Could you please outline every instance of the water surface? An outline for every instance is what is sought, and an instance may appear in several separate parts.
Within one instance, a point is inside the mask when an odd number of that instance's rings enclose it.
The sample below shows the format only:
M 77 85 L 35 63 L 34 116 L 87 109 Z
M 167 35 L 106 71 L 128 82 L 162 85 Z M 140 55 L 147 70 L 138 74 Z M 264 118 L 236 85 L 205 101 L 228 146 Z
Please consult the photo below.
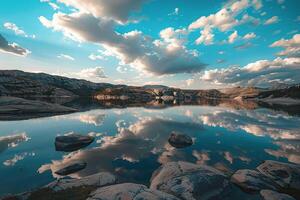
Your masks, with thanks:
M 139 107 L 112 109 L 95 109 L 88 111 L 58 116 L 17 121 L 0 121 L 0 196 L 9 193 L 18 193 L 42 186 L 58 178 L 53 172 L 75 161 L 83 161 L 87 163 L 86 169 L 69 176 L 77 178 L 103 171 L 108 171 L 117 175 L 121 181 L 140 183 L 148 185 L 152 172 L 165 162 L 182 160 L 200 164 L 208 164 L 227 171 L 233 171 L 243 168 L 254 168 L 264 160 L 269 159 L 300 164 L 300 118 L 283 112 L 264 108 L 248 109 L 236 109 L 225 106 L 178 106 L 161 109 L 155 109 Z M 55 152 L 54 141 L 56 136 L 75 133 L 95 136 L 96 140 L 86 148 L 71 153 Z M 188 134 L 194 139 L 195 144 L 185 149 L 175 149 L 168 144 L 167 139 L 172 131 Z

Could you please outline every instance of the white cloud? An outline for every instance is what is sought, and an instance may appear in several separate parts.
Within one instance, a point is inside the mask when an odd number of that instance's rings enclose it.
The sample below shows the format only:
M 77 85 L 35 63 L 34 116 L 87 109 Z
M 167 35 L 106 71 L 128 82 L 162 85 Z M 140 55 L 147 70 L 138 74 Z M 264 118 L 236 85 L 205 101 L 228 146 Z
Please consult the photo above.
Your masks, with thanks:
M 60 58 L 65 59 L 73 61 L 75 60 L 72 56 L 64 54 L 61 54 L 56 57 Z
M 23 56 L 25 57 L 32 52 L 29 51 L 29 50 L 22 47 L 15 43 L 8 43 L 8 42 L 0 33 L 0 51 L 6 53 L 8 53 L 19 56 Z
M 300 34 L 296 34 L 290 39 L 281 39 L 277 41 L 275 41 L 272 45 L 271 43 L 271 47 L 281 47 L 285 49 L 277 54 L 279 56 L 296 57 L 300 57 Z
M 220 10 L 216 13 L 208 16 L 203 16 L 199 18 L 195 21 L 189 25 L 189 30 L 202 29 L 200 37 L 196 41 L 197 45 L 203 43 L 206 45 L 212 44 L 214 36 L 213 29 L 216 28 L 223 32 L 231 29 L 240 24 L 248 22 L 252 22 L 254 24 L 258 23 L 256 19 L 252 17 L 245 13 L 241 19 L 237 19 L 240 14 L 250 6 L 252 6 L 256 9 L 260 9 L 262 6 L 261 1 L 255 0 L 250 2 L 247 0 L 241 0 L 239 1 L 235 1 L 227 4 Z
M 107 78 L 107 77 L 104 72 L 104 69 L 101 67 L 96 67 L 94 68 L 90 68 L 84 69 L 77 73 L 78 77 L 90 80 L 100 80 L 106 78 Z
M 278 4 L 283 4 L 285 0 L 277 0 Z
M 243 39 L 248 40 L 252 39 L 256 37 L 256 34 L 252 32 L 250 33 L 249 33 L 245 35 L 244 35 Z
M 53 10 L 58 10 L 60 7 L 56 4 L 52 2 L 47 3 L 52 7 Z
M 104 0 L 58 0 L 58 2 L 63 3 L 69 6 L 76 8 L 82 12 L 83 13 L 90 14 L 94 16 L 96 18 L 100 18 L 111 19 L 116 21 L 119 23 L 127 23 L 131 12 L 136 11 L 138 11 L 146 0 L 116 0 L 112 1 Z
M 204 72 L 200 79 L 204 81 L 214 82 L 215 84 L 219 84 L 235 86 L 253 86 L 268 87 L 276 83 L 293 83 L 300 81 L 300 58 L 277 58 L 271 61 L 267 60 L 260 60 L 249 64 L 243 67 L 234 67 L 224 68 L 220 69 L 208 70 Z
M 103 56 L 98 54 L 98 55 L 93 53 L 89 55 L 89 59 L 94 60 L 104 60 L 104 57 Z
M 159 75 L 181 73 L 191 73 L 201 71 L 205 65 L 199 61 L 196 51 L 188 50 L 184 44 L 184 36 L 187 30 L 169 28 L 162 30 L 160 39 L 154 40 L 148 36 L 139 31 L 133 31 L 122 34 L 115 31 L 115 22 L 102 18 L 96 18 L 89 14 L 77 13 L 68 14 L 56 13 L 51 21 L 43 17 L 40 18 L 41 23 L 48 28 L 52 28 L 57 31 L 62 31 L 65 36 L 77 41 L 86 41 L 100 44 L 111 54 L 117 57 L 121 61 L 121 65 L 127 64 L 140 71 Z
M 228 43 L 234 43 L 235 40 L 239 37 L 237 31 L 234 31 L 228 38 Z
M 179 8 L 175 8 L 173 12 L 168 14 L 169 16 L 172 15 L 178 15 L 179 13 Z
M 273 24 L 278 22 L 279 20 L 278 16 L 274 16 L 265 21 L 264 25 L 268 25 Z
M 28 35 L 25 31 L 21 29 L 15 24 L 10 22 L 5 22 L 3 26 L 8 30 L 9 30 L 13 31 L 16 35 L 20 35 L 26 37 L 26 38 L 30 37 L 31 38 L 35 38 L 35 35 Z
M 120 65 L 121 66 L 119 66 L 115 69 L 120 73 L 124 73 L 128 72 L 129 68 L 128 70 L 128 67 Z

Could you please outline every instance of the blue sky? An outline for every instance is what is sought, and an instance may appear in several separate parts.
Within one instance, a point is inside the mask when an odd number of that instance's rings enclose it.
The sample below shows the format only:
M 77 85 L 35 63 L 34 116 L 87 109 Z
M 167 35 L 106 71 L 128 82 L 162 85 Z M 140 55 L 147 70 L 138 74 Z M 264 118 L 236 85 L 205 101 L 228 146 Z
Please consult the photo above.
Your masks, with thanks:
M 0 38 L 0 69 L 16 69 L 35 72 L 43 72 L 78 78 L 82 78 L 97 82 L 108 82 L 134 85 L 157 84 L 186 88 L 205 88 L 255 85 L 265 87 L 278 83 L 283 84 L 297 83 L 300 79 L 300 37 L 299 32 L 300 14 L 300 0 L 244 0 L 228 1 L 206 0 L 201 1 L 195 0 L 114 0 L 109 1 L 99 0 L 2 0 L 0 8 L 0 33 L 3 39 Z

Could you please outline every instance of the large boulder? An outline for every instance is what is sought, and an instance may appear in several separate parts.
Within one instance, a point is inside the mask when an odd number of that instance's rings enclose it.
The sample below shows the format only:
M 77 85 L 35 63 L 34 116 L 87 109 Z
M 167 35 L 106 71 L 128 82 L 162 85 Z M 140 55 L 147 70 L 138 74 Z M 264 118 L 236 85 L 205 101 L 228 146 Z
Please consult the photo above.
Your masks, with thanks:
M 55 174 L 62 176 L 64 176 L 74 173 L 83 169 L 86 167 L 87 163 L 83 162 L 79 162 L 77 163 L 73 163 L 63 168 L 56 171 L 55 170 Z
M 271 179 L 284 189 L 289 189 L 300 190 L 300 166 L 298 165 L 291 164 L 274 161 L 268 160 L 263 163 L 256 168 L 263 174 Z
M 263 199 L 264 200 L 296 200 L 296 199 L 289 195 L 285 194 L 270 190 L 262 190 L 261 189 L 260 194 Z
M 258 191 L 264 189 L 268 189 L 277 190 L 278 185 L 271 180 L 271 179 L 257 171 L 253 170 L 243 169 L 241 170 L 239 170 L 234 173 L 231 178 L 231 182 L 237 185 L 245 191 L 248 192 Z
M 99 187 L 108 185 L 115 184 L 117 180 L 115 176 L 110 173 L 106 172 L 101 172 L 99 173 L 84 177 L 80 179 L 61 179 L 54 181 L 44 187 L 49 188 L 55 191 L 59 191 L 69 189 L 74 187 L 87 186 L 92 186 Z
M 171 162 L 167 163 L 154 172 L 151 179 L 151 184 L 150 188 L 159 190 L 167 193 L 172 194 L 182 199 L 189 200 L 194 200 L 223 199 L 226 194 L 231 190 L 231 185 L 229 181 L 225 175 L 221 172 L 211 167 L 204 165 L 198 165 L 191 163 L 179 161 L 180 162 Z
M 193 142 L 192 138 L 187 135 L 182 134 L 173 132 L 173 134 L 172 132 L 168 140 L 168 141 L 170 145 L 176 148 L 182 148 L 190 146 L 194 143 Z
M 92 143 L 94 141 L 94 137 L 90 136 L 86 136 L 77 134 L 70 134 L 72 135 L 61 136 L 57 136 L 55 139 L 55 145 L 56 151 L 62 151 L 69 152 L 77 150 L 85 147 Z
M 143 185 L 131 183 L 124 183 L 122 184 L 112 185 L 110 186 L 102 187 L 91 193 L 90 197 L 86 200 L 139 200 L 179 200 L 178 198 L 172 195 L 156 190 L 150 189 Z

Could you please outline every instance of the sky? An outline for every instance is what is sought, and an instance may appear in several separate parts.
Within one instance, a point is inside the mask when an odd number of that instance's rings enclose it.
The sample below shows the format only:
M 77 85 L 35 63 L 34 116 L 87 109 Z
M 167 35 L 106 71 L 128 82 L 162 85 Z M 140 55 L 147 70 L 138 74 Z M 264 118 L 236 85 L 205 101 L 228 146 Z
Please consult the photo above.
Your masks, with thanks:
M 0 69 L 15 69 L 30 72 L 42 72 L 98 82 L 107 82 L 115 84 L 142 85 L 154 84 L 193 89 L 201 89 L 244 86 L 271 87 L 284 84 L 295 84 L 300 82 L 300 0 L 294 0 L 179 0 L 1 0 L 0 13 Z

